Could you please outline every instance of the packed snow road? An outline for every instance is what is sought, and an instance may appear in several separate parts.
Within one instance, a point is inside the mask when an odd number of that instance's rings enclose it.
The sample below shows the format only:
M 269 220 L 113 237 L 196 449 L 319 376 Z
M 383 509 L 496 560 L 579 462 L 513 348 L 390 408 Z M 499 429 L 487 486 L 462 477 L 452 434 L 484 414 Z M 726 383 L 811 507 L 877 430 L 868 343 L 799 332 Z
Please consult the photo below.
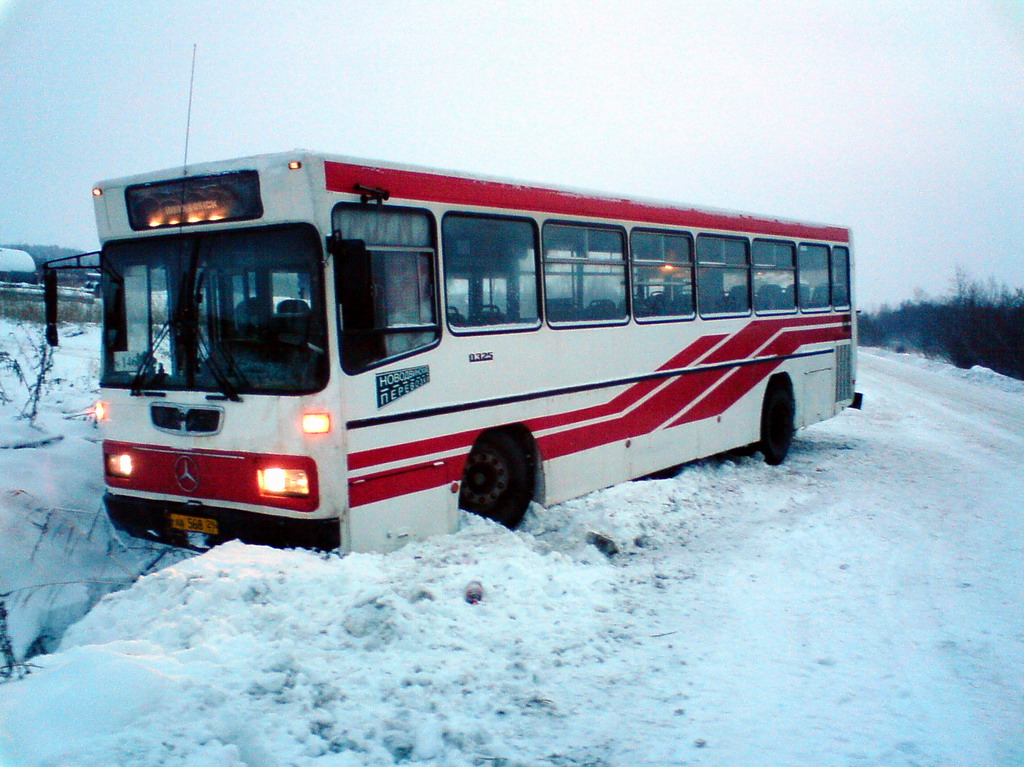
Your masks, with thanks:
M 866 396 L 866 409 L 802 431 L 786 464 L 772 468 L 753 458 L 714 459 L 686 466 L 675 478 L 628 483 L 548 509 L 535 508 L 516 534 L 468 517 L 461 532 L 383 555 L 324 556 L 231 544 L 165 567 L 104 600 L 68 632 L 58 652 L 32 659 L 38 667 L 25 679 L 0 685 L 0 766 L 76 765 L 330 767 L 416 762 L 440 765 L 807 765 L 1024 765 L 1024 504 L 1024 383 L 888 353 L 864 353 L 858 387 Z M 608 558 L 586 540 L 595 531 L 614 542 L 619 551 Z M 466 604 L 465 588 L 474 579 L 484 585 L 480 604 Z

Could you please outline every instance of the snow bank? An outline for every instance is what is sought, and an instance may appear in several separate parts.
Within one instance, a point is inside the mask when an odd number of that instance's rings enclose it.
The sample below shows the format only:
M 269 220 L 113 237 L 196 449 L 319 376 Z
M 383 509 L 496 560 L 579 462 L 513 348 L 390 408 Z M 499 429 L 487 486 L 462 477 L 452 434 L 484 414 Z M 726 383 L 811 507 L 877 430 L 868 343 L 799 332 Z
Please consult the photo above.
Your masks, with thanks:
M 922 370 L 926 370 L 943 376 L 957 378 L 992 389 L 1007 392 L 1024 394 L 1024 381 L 1001 374 L 981 365 L 976 365 L 968 369 L 957 368 L 950 363 L 914 354 L 873 347 L 869 349 L 862 349 L 862 353 L 866 352 L 875 357 L 888 360 L 897 360 Z
M 458 536 L 417 544 L 390 555 L 358 554 L 343 558 L 230 543 L 141 579 L 131 590 L 106 599 L 68 633 L 59 654 L 38 660 L 43 688 L 15 687 L 4 711 L 19 711 L 17 728 L 37 733 L 7 746 L 10 760 L 44 764 L 159 764 L 230 765 L 296 764 L 315 759 L 324 764 L 381 764 L 441 757 L 456 765 L 516 752 L 521 734 L 572 717 L 581 684 L 598 696 L 604 683 L 601 673 L 579 669 L 620 652 L 623 642 L 610 615 L 610 566 L 602 560 L 578 562 L 556 552 L 542 552 L 533 539 L 473 518 Z M 465 586 L 476 579 L 484 585 L 484 599 L 474 606 L 465 602 Z M 56 729 L 73 735 L 55 740 L 42 733 Z M 107 690 L 100 705 L 94 705 L 97 689 Z

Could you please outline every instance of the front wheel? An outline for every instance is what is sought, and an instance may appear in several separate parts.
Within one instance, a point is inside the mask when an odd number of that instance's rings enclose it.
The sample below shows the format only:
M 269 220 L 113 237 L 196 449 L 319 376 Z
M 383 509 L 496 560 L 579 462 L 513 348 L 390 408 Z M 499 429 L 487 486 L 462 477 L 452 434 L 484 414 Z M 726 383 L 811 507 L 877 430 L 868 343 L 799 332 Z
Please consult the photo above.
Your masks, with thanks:
M 777 465 L 782 463 L 786 457 L 793 439 L 794 429 L 795 408 L 792 394 L 788 387 L 777 384 L 769 387 L 764 400 L 761 418 L 761 438 L 759 447 L 764 456 L 765 462 L 770 465 Z
M 510 528 L 516 527 L 522 519 L 531 500 L 533 484 L 529 464 L 516 440 L 506 433 L 494 432 L 480 437 L 474 445 L 467 459 L 461 487 L 460 508 L 494 520 Z

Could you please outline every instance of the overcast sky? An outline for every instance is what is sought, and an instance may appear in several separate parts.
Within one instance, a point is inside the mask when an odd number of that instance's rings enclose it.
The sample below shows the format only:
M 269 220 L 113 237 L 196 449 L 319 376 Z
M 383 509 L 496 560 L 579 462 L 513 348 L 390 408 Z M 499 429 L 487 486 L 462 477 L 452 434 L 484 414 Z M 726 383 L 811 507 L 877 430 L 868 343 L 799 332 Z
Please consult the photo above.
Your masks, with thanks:
M 125 0 L 0 1 L 0 243 L 26 242 L 90 249 L 97 247 L 90 190 L 96 180 L 182 164 L 192 49 L 198 45 L 189 160 L 201 161 L 300 148 L 850 226 L 853 230 L 861 304 L 907 299 L 918 286 L 934 295 L 946 292 L 957 264 L 973 275 L 1024 288 L 1024 20 L 1021 0 L 932 0 L 901 2 L 615 0 L 424 2 L 326 0 L 282 3 Z

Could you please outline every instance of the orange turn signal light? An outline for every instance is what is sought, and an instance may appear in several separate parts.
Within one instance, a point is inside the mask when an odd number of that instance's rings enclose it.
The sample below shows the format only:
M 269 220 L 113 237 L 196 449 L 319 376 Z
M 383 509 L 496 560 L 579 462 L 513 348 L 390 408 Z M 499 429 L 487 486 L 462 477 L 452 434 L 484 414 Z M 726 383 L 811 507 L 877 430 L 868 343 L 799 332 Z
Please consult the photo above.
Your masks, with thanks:
M 330 415 L 326 413 L 311 413 L 303 415 L 302 422 L 302 429 L 305 434 L 324 434 L 329 432 L 331 427 Z

